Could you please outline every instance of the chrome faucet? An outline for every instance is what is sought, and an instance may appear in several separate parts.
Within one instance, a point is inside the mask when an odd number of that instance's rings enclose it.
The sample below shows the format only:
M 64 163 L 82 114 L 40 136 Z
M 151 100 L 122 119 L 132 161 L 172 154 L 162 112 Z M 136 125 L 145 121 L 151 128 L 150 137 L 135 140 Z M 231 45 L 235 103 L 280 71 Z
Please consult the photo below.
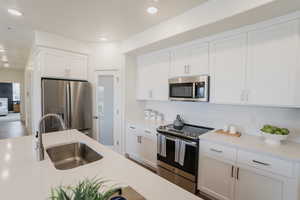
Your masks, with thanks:
M 37 156 L 37 160 L 40 161 L 44 160 L 44 147 L 42 139 L 42 123 L 46 118 L 53 117 L 57 118 L 57 119 L 60 123 L 61 128 L 62 130 L 66 130 L 66 126 L 61 116 L 57 114 L 46 114 L 40 119 L 39 124 L 39 129 L 36 134 L 35 136 L 37 140 L 36 147 Z

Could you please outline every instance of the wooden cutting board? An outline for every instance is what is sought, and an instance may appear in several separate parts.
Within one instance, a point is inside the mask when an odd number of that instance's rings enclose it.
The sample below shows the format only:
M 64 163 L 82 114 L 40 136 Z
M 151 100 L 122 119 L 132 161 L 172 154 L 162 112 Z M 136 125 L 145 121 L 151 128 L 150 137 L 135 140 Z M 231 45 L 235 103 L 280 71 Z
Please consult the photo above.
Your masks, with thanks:
M 127 199 L 128 200 L 146 200 L 146 199 L 132 188 L 130 187 L 124 187 L 126 188 L 122 188 L 122 190 L 119 194 L 114 196 L 114 197 L 119 196 L 121 196 Z
M 234 134 L 232 134 L 228 132 L 226 132 L 220 129 L 221 130 L 216 130 L 215 133 L 220 134 L 221 134 L 234 137 L 241 137 L 241 133 L 238 132 Z

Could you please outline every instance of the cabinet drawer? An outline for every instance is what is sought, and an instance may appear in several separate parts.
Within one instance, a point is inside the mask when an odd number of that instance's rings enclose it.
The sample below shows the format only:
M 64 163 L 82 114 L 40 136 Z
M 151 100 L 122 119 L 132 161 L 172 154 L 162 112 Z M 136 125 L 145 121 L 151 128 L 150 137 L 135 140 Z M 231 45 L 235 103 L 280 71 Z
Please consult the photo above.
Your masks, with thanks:
M 240 150 L 238 152 L 238 163 L 245 164 L 252 167 L 281 175 L 289 177 L 293 177 L 293 163 L 291 162 L 275 158 L 269 156 L 261 155 L 258 154 Z
M 205 141 L 200 141 L 200 151 L 210 156 L 224 160 L 227 160 L 235 162 L 236 160 L 236 158 L 237 150 L 234 148 L 221 145 Z

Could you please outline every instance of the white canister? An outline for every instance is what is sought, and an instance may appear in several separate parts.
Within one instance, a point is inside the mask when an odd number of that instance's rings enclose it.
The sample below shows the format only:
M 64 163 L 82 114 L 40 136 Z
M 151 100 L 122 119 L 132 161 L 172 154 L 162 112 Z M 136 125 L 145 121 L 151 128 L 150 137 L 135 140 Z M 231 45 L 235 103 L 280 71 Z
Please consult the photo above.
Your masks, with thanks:
M 230 134 L 236 134 L 237 132 L 237 130 L 235 126 L 230 126 L 229 131 Z

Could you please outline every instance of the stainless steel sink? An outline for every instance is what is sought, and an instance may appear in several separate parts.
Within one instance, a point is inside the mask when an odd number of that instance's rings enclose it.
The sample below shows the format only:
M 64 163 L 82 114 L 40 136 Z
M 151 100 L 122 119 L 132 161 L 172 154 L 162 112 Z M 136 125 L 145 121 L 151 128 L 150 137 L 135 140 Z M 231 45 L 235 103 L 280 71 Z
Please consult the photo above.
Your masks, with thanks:
M 85 144 L 83 143 L 70 143 L 72 144 L 67 144 L 51 147 L 46 149 L 46 151 L 54 165 L 56 169 L 65 170 L 74 168 L 94 162 L 99 160 L 103 158 L 102 156 Z

